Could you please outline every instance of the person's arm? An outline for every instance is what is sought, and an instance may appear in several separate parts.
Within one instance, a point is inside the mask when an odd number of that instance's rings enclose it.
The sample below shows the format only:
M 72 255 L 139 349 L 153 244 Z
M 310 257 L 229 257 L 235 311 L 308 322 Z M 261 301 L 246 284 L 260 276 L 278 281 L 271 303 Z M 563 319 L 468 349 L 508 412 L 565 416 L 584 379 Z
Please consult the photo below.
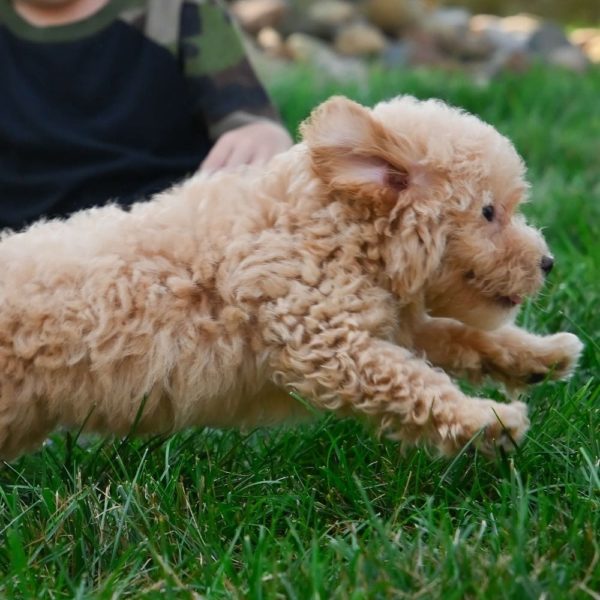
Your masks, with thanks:
M 215 143 L 202 165 L 202 170 L 211 171 L 246 164 L 264 164 L 275 154 L 290 148 L 292 141 L 290 135 L 280 122 L 279 117 L 266 92 L 256 76 L 246 56 L 240 37 L 227 12 L 216 0 L 190 0 L 182 4 L 179 37 L 179 54 L 184 72 L 193 92 L 195 100 L 194 111 L 204 119 L 211 137 Z

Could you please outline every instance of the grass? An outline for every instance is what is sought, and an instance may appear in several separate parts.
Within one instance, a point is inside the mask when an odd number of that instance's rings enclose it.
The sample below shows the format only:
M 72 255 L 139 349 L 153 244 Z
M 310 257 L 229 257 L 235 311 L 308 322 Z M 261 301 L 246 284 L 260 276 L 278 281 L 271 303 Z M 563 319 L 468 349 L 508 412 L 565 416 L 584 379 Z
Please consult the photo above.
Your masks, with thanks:
M 566 328 L 579 334 L 587 345 L 581 368 L 570 382 L 540 384 L 528 394 L 533 426 L 527 441 L 515 456 L 491 462 L 478 455 L 463 455 L 450 462 L 416 451 L 401 456 L 395 443 L 377 440 L 355 423 L 324 418 L 308 428 L 249 432 L 190 431 L 165 439 L 101 442 L 82 447 L 70 436 L 58 436 L 41 451 L 0 470 L 0 597 L 5 598 L 405 598 L 600 598 L 600 382 L 597 376 L 600 363 L 600 70 L 582 77 L 542 69 L 526 76 L 507 75 L 487 87 L 476 87 L 457 75 L 373 73 L 369 87 L 339 88 L 295 74 L 270 86 L 288 124 L 293 129 L 319 100 L 340 91 L 368 103 L 402 92 L 443 98 L 482 116 L 512 138 L 529 164 L 533 202 L 524 208 L 533 221 L 543 225 L 558 262 L 543 296 L 525 307 L 520 320 L 534 331 L 547 332 Z

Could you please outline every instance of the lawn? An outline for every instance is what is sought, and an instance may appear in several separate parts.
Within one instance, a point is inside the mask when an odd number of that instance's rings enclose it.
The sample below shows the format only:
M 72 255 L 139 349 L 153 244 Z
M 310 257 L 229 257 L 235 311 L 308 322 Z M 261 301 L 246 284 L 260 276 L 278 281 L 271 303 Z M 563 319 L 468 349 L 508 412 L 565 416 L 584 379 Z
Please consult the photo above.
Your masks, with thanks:
M 5 598 L 445 598 L 600 598 L 600 81 L 599 69 L 584 76 L 540 70 L 527 75 L 506 75 L 487 87 L 477 87 L 456 74 L 372 74 L 369 85 L 343 88 L 293 72 L 270 87 L 288 125 L 293 129 L 318 101 L 340 91 L 368 104 L 399 93 L 439 97 L 481 116 L 512 138 L 529 165 L 533 201 L 523 209 L 534 223 L 544 227 L 557 264 L 541 297 L 524 307 L 519 321 L 536 332 L 573 331 L 586 342 L 582 365 L 571 381 L 539 384 L 527 394 L 533 424 L 527 441 L 514 456 L 490 462 L 479 455 L 463 455 L 450 462 L 415 450 L 401 456 L 395 443 L 378 440 L 354 422 L 324 418 L 309 427 L 246 432 L 190 431 L 165 439 L 89 443 L 86 447 L 74 443 L 74 436 L 57 436 L 41 451 L 0 469 L 0 597 Z M 486 392 L 501 397 L 492 387 Z

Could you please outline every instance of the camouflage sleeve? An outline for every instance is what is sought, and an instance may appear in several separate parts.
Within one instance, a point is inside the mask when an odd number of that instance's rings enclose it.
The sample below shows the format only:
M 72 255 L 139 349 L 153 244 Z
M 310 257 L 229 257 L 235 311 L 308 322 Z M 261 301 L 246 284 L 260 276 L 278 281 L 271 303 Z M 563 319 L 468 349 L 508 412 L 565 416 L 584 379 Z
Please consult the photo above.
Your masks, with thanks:
M 240 36 L 229 15 L 217 0 L 185 0 L 181 6 L 178 46 L 178 53 L 184 73 L 192 90 L 195 104 L 194 108 L 205 121 L 212 139 L 216 139 L 226 131 L 265 118 L 279 121 L 278 114 L 248 61 Z

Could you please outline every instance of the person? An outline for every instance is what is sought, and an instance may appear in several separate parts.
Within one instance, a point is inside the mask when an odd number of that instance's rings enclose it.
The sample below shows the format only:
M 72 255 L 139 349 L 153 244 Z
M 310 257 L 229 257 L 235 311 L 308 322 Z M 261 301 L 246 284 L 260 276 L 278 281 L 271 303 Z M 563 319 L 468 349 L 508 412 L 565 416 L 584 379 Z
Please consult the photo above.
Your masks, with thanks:
M 215 0 L 0 0 L 0 219 L 0 228 L 20 229 L 42 217 L 52 218 L 113 201 L 125 206 L 147 198 L 200 169 L 207 172 L 244 164 L 261 164 L 293 143 L 248 61 L 238 34 L 226 10 Z

